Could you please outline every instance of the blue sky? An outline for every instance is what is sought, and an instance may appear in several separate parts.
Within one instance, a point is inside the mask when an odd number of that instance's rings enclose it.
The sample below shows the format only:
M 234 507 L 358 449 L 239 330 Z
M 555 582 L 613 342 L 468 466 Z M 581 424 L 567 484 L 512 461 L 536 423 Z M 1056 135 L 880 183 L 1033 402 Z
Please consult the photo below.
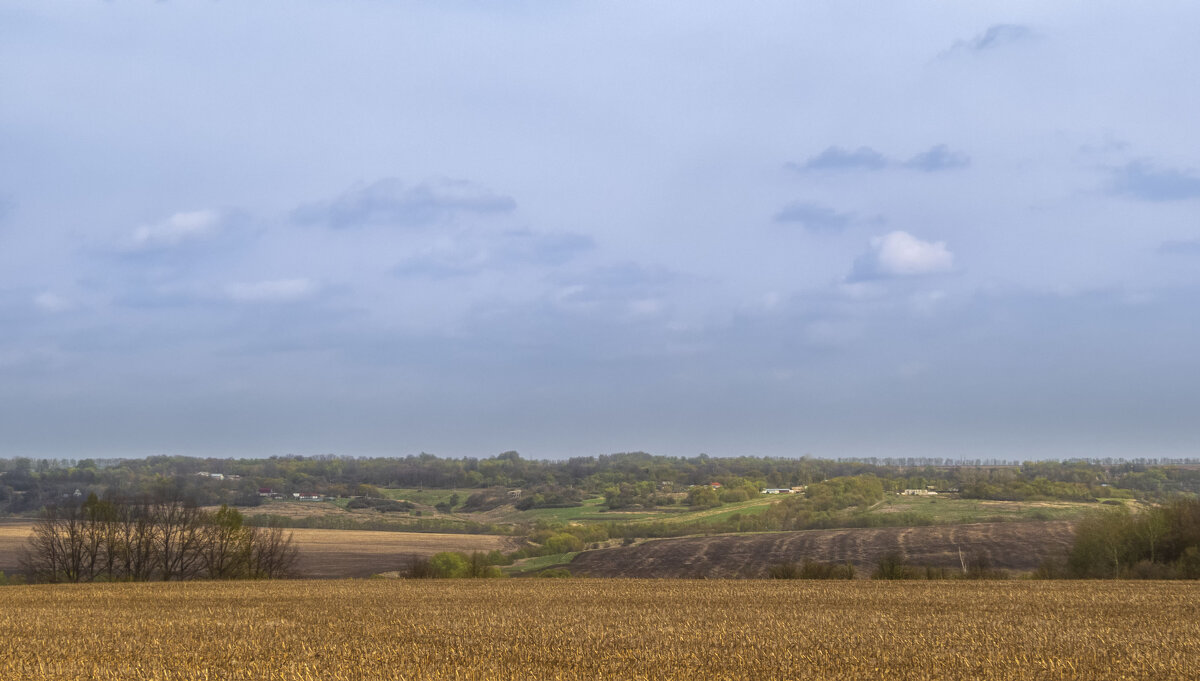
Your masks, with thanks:
M 1196 456 L 1200 438 L 1200 132 L 1197 128 L 1200 7 L 1178 2 L 530 3 L 327 1 L 12 2 L 0 6 L 0 456 L 269 455 L 291 453 L 488 455 L 513 448 L 538 459 L 644 449 L 661 454 L 969 457 Z

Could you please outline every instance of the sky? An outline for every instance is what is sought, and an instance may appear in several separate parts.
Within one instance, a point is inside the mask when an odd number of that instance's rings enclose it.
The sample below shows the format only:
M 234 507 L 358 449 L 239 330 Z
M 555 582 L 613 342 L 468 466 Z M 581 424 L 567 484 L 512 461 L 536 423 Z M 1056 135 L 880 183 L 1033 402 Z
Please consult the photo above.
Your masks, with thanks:
M 267 456 L 289 454 L 489 456 L 507 450 L 545 459 L 641 450 L 664 455 L 971 458 L 1176 457 L 1200 455 L 1200 86 L 1199 4 L 1183 2 L 571 2 L 216 0 L 7 1 L 0 5 L 0 457 Z

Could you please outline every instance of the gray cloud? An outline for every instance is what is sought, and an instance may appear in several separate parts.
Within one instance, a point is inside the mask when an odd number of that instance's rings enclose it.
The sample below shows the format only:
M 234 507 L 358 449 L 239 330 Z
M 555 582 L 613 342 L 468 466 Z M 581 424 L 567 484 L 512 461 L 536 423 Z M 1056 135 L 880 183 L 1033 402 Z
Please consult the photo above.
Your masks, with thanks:
M 1004 46 L 1029 40 L 1034 37 L 1034 33 L 1028 26 L 1013 24 L 998 24 L 989 27 L 984 33 L 976 37 L 968 43 L 970 49 L 977 51 L 996 49 Z
M 384 178 L 368 185 L 355 187 L 333 199 L 304 205 L 292 212 L 293 221 L 304 224 L 320 224 L 335 228 L 348 228 L 369 225 L 424 225 L 446 220 L 463 214 L 484 215 L 506 214 L 516 209 L 515 201 L 510 197 L 494 193 L 474 183 L 465 180 L 445 179 L 427 181 L 414 186 L 407 186 L 397 178 Z
M 946 144 L 937 144 L 903 162 L 898 162 L 870 147 L 863 146 L 852 151 L 838 146 L 832 146 L 802 163 L 789 163 L 788 168 L 803 172 L 847 171 L 851 170 L 868 171 L 879 171 L 894 166 L 925 172 L 935 172 L 962 168 L 969 165 L 970 157 L 963 153 L 951 150 Z
M 1148 201 L 1168 201 L 1200 198 L 1200 177 L 1189 171 L 1159 168 L 1145 161 L 1133 161 L 1122 167 L 1112 170 L 1108 187 L 1109 193 Z
M 789 164 L 793 169 L 805 171 L 876 170 L 881 170 L 888 166 L 889 162 L 887 158 L 879 152 L 869 147 L 864 146 L 851 151 L 837 146 L 831 146 L 801 164 Z
M 774 220 L 781 223 L 800 223 L 806 230 L 815 231 L 839 231 L 845 228 L 853 219 L 853 215 L 846 213 L 840 213 L 827 206 L 810 202 L 794 202 L 784 207 L 775 215 Z
M 904 167 L 925 172 L 934 172 L 967 167 L 970 163 L 970 157 L 963 153 L 951 151 L 945 144 L 938 144 L 926 151 L 916 155 L 904 163 Z
M 967 41 L 958 41 L 942 55 L 949 56 L 960 54 L 983 53 L 1030 41 L 1037 37 L 1036 32 L 1028 26 L 1017 24 L 996 24 L 989 27 L 982 33 Z

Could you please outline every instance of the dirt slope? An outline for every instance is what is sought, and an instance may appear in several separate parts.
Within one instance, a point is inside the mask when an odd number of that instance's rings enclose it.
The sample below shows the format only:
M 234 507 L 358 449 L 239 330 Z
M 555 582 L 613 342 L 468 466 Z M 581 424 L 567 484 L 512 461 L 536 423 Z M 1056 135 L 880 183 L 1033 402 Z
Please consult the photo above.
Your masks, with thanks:
M 1073 539 L 1072 524 L 1065 521 L 991 523 L 902 528 L 846 529 L 679 538 L 649 541 L 638 545 L 583 552 L 569 566 L 574 574 L 600 577 L 763 577 L 768 564 L 808 559 L 826 562 L 852 562 L 859 568 L 872 569 L 881 555 L 892 550 L 900 550 L 912 564 L 951 567 L 960 567 L 959 548 L 968 556 L 975 554 L 985 556 L 993 567 L 1019 571 L 1034 570 L 1044 558 L 1066 551 Z

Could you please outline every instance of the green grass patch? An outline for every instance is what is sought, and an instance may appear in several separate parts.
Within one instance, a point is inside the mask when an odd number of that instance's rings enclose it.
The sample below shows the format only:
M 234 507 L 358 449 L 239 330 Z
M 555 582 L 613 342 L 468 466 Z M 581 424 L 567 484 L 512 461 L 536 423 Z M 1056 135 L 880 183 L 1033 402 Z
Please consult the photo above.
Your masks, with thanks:
M 388 499 L 409 501 L 418 504 L 431 506 L 450 500 L 451 496 L 458 494 L 458 504 L 464 503 L 471 494 L 481 491 L 477 488 L 455 489 L 427 489 L 405 488 L 380 488 L 380 492 Z
M 567 552 L 520 560 L 510 566 L 506 566 L 502 569 L 506 574 L 517 575 L 537 572 L 550 567 L 569 564 L 579 552 Z

